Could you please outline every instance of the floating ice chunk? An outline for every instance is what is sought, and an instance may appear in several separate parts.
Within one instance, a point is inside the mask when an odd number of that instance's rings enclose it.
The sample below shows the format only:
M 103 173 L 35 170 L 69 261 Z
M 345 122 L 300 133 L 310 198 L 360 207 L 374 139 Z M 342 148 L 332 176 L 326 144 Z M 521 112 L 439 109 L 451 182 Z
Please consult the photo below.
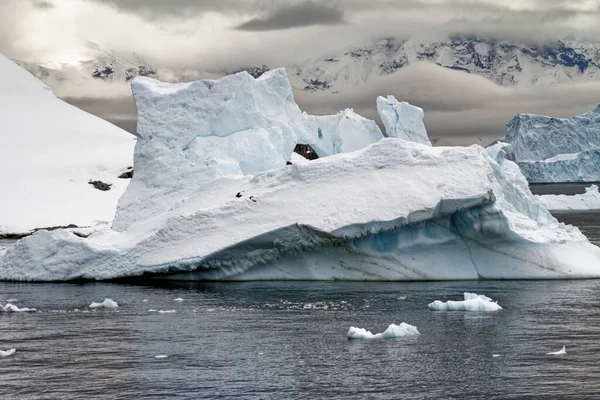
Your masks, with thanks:
M 592 185 L 586 188 L 584 194 L 570 195 L 541 195 L 537 197 L 548 210 L 595 210 L 600 209 L 600 192 L 597 185 Z
M 158 310 L 158 313 L 161 314 L 173 314 L 177 312 L 176 310 Z
M 117 302 L 116 302 L 111 299 L 106 298 L 103 302 L 100 303 L 92 302 L 89 307 L 92 308 L 117 308 L 118 306 Z
M 566 346 L 563 346 L 561 350 L 553 352 L 545 353 L 548 355 L 563 355 L 567 353 L 566 350 Z
M 407 296 L 401 296 L 396 299 L 400 300 L 406 300 L 407 298 Z
M 0 305 L 0 312 L 34 312 L 37 310 L 34 308 L 25 308 L 27 307 L 20 308 L 10 303 L 8 303 L 4 306 Z
M 148 299 L 144 299 L 141 301 L 145 302 L 148 302 Z
M 18 302 L 18 300 L 13 298 L 12 299 L 8 299 L 7 302 L 10 303 L 14 303 Z
M 384 332 L 380 333 L 374 334 L 367 330 L 362 328 L 354 327 L 350 327 L 347 335 L 348 339 L 384 339 L 397 338 L 407 336 L 419 335 L 420 334 L 415 326 L 402 322 L 400 325 L 391 324 Z
M 157 355 L 153 357 L 156 359 L 163 359 L 168 358 L 168 355 Z
M 438 311 L 478 311 L 483 312 L 496 311 L 503 308 L 495 302 L 489 297 L 472 293 L 464 292 L 464 301 L 450 301 L 444 302 L 437 300 L 429 304 L 428 306 L 431 310 Z
M 400 102 L 396 100 L 394 96 L 390 95 L 386 98 L 379 96 L 376 101 L 378 111 L 386 130 L 387 137 L 394 137 L 431 146 L 425 127 L 423 123 L 424 114 L 421 108 L 413 106 L 406 102 Z
M 148 312 L 157 312 L 157 310 L 155 309 L 149 309 Z
M 16 349 L 12 348 L 13 349 L 5 350 L 0 350 L 0 358 L 3 358 L 11 356 L 16 352 Z
M 492 354 L 492 357 L 497 358 L 501 356 L 500 354 Z
M 182 298 L 177 298 L 172 301 L 178 302 L 182 302 L 185 300 Z

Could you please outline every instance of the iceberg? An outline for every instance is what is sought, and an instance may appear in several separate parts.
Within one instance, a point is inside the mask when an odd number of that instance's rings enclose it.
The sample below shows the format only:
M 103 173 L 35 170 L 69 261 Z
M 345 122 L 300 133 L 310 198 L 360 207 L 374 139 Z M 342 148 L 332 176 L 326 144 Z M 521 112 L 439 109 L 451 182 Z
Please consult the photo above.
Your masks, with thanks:
M 530 183 L 596 182 L 600 181 L 600 104 L 596 109 L 580 115 L 565 119 L 548 117 L 532 114 L 519 114 L 508 123 L 506 129 L 506 135 L 503 141 L 512 145 L 507 151 L 508 157 L 517 163 Z
M 13 349 L 5 350 L 0 350 L 0 358 L 5 358 L 11 356 L 15 354 L 16 350 L 15 348 L 11 348 Z
M 418 330 L 415 326 L 402 322 L 400 325 L 391 324 L 387 327 L 385 331 L 381 333 L 374 334 L 364 328 L 350 327 L 347 335 L 348 339 L 387 339 L 418 335 L 420 334 Z
M 597 185 L 591 185 L 585 189 L 585 194 L 569 195 L 539 195 L 537 196 L 547 210 L 556 211 L 567 211 L 600 210 L 600 192 Z
M 424 113 L 422 109 L 411 105 L 406 102 L 400 102 L 396 100 L 394 96 L 390 95 L 385 98 L 381 96 L 378 97 L 376 102 L 378 112 L 385 127 L 387 136 L 398 138 L 431 146 L 423 121 Z
M 112 300 L 113 299 L 106 298 L 103 302 L 99 303 L 95 302 L 92 302 L 89 306 L 89 308 L 118 308 L 118 303 Z
M 472 293 L 464 292 L 464 301 L 451 301 L 451 300 L 444 302 L 436 300 L 428 305 L 428 308 L 435 311 L 463 311 L 484 312 L 497 311 L 503 308 L 495 302 L 489 297 Z
M 132 155 L 135 141 L 132 135 L 103 120 L 87 113 L 56 98 L 50 89 L 26 71 L 0 54 L 0 172 L 0 184 L 2 188 L 2 205 L 0 209 L 0 236 L 29 234 L 36 229 L 72 225 L 89 226 L 112 222 L 117 203 L 130 180 L 117 178 L 133 165 Z
M 517 165 L 505 157 L 506 146 L 434 147 L 404 139 L 377 137 L 374 125 L 349 112 L 314 118 L 301 112 L 296 104 L 284 70 L 270 70 L 256 79 L 244 72 L 214 80 L 169 85 L 150 78 L 137 78 L 131 83 L 139 114 L 138 137 L 134 153 L 135 175 L 118 204 L 112 227 L 81 238 L 66 230 L 39 231 L 0 251 L 0 279 L 22 281 L 61 281 L 77 279 L 112 279 L 146 275 L 167 279 L 192 280 L 360 280 L 546 279 L 600 277 L 600 252 L 577 228 L 559 223 L 529 191 L 528 184 Z M 309 144 L 323 156 L 310 162 L 287 165 L 297 144 Z M 328 144 L 342 142 L 343 153 Z

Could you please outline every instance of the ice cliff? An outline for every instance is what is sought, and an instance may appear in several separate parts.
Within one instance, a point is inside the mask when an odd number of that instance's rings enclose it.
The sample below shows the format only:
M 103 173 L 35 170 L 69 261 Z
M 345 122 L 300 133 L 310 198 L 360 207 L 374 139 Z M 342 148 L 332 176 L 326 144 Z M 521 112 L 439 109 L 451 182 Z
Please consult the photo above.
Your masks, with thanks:
M 0 234 L 23 234 L 38 228 L 70 225 L 87 226 L 103 222 L 108 224 L 112 220 L 118 200 L 125 190 L 130 180 L 117 178 L 133 163 L 132 154 L 135 142 L 132 135 L 106 122 L 56 98 L 49 88 L 4 56 L 0 55 L 0 185 L 2 189 L 0 212 Z M 99 190 L 89 182 L 104 183 L 109 190 Z
M 347 110 L 335 116 L 314 117 L 302 113 L 296 105 L 284 70 L 272 70 L 255 79 L 245 72 L 216 80 L 170 85 L 148 78 L 136 78 L 132 85 L 139 113 L 138 134 L 134 156 L 135 176 L 119 203 L 112 229 L 81 238 L 63 230 L 37 232 L 0 252 L 0 278 L 7 280 L 34 280 L 107 279 L 157 273 L 172 279 L 242 280 L 267 279 L 428 280 L 455 279 L 579 278 L 600 276 L 600 249 L 590 244 L 577 228 L 558 223 L 531 193 L 517 165 L 505 158 L 504 146 L 434 147 L 397 138 L 383 138 L 375 124 Z M 322 156 L 317 160 L 286 165 L 296 144 L 309 144 Z M 402 106 L 409 115 L 422 115 L 407 104 Z
M 584 114 L 565 119 L 548 117 L 532 114 L 519 114 L 508 123 L 506 130 L 506 136 L 502 141 L 512 144 L 508 152 L 509 159 L 516 161 L 530 183 L 595 182 L 600 180 L 600 105 L 597 108 Z

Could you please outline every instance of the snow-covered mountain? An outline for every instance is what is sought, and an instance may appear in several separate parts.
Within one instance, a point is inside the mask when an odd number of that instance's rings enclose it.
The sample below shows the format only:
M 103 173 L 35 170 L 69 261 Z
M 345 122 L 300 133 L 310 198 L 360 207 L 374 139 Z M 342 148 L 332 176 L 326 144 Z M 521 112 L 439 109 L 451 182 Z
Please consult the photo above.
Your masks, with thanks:
M 570 82 L 600 80 L 600 43 L 593 43 L 571 38 L 541 44 L 521 43 L 470 36 L 455 36 L 440 41 L 402 40 L 391 38 L 378 39 L 359 46 L 353 46 L 307 60 L 298 64 L 286 66 L 292 86 L 298 90 L 335 92 L 360 85 L 378 77 L 389 75 L 404 67 L 419 62 L 430 62 L 448 68 L 482 76 L 501 85 L 544 86 Z M 150 76 L 166 81 L 191 80 L 202 78 L 215 78 L 243 70 L 247 71 L 256 78 L 274 66 L 258 65 L 224 71 L 196 71 L 161 68 L 152 65 L 140 55 L 133 53 L 117 53 L 98 49 L 94 58 L 76 63 L 53 65 L 19 62 L 21 66 L 46 83 L 71 79 L 93 79 L 111 82 L 128 82 L 136 76 Z

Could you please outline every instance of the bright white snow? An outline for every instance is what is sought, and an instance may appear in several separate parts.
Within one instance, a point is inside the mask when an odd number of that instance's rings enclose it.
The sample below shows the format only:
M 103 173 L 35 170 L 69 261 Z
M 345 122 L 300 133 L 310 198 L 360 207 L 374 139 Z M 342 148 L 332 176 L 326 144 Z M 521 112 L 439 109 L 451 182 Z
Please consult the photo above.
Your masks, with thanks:
M 548 210 L 556 211 L 575 210 L 600 210 L 600 192 L 597 185 L 592 185 L 585 189 L 585 194 L 569 195 L 539 195 L 538 198 Z
M 483 295 L 479 295 L 472 293 L 464 292 L 464 301 L 451 301 L 451 300 L 444 302 L 437 300 L 427 305 L 431 310 L 438 311 L 471 311 L 478 312 L 476 311 L 484 312 L 497 311 L 503 308 L 490 298 Z
M 4 56 L 0 56 L 0 184 L 3 188 L 0 212 L 0 234 L 11 233 L 27 233 L 37 228 L 73 225 L 86 226 L 112 222 L 117 202 L 127 187 L 130 179 L 118 179 L 119 175 L 132 165 L 132 153 L 135 142 L 132 135 L 101 119 L 87 113 L 56 98 L 49 88 Z M 101 191 L 88 184 L 90 180 L 98 180 L 113 186 L 107 191 Z
M 89 308 L 118 308 L 118 303 L 112 300 L 113 299 L 106 298 L 103 302 L 99 303 L 95 302 L 92 302 L 89 306 Z
M 4 358 L 14 355 L 16 351 L 16 349 L 12 348 L 14 349 L 4 350 L 0 350 L 0 358 Z
M 567 354 L 566 350 L 566 346 L 563 346 L 562 349 L 554 352 L 545 353 L 548 355 L 562 355 Z
M 384 339 L 397 338 L 407 336 L 412 336 L 420 334 L 415 326 L 403 322 L 399 325 L 391 324 L 385 331 L 380 333 L 374 334 L 367 330 L 362 328 L 350 327 L 347 335 L 348 339 Z
M 590 244 L 577 228 L 559 223 L 533 196 L 517 165 L 505 158 L 505 146 L 433 147 L 396 138 L 383 138 L 371 144 L 378 136 L 373 123 L 347 111 L 334 116 L 313 117 L 300 113 L 283 70 L 273 70 L 255 79 L 245 72 L 217 80 L 172 85 L 141 77 L 132 82 L 139 115 L 134 178 L 119 203 L 112 229 L 97 232 L 84 239 L 64 230 L 37 233 L 0 252 L 0 279 L 33 280 L 107 279 L 153 273 L 173 279 L 242 280 L 269 279 L 422 280 L 451 279 L 574 278 L 600 277 L 600 249 Z M 297 143 L 320 144 L 323 157 L 304 164 L 285 165 Z M 246 137 L 261 138 L 250 142 Z

